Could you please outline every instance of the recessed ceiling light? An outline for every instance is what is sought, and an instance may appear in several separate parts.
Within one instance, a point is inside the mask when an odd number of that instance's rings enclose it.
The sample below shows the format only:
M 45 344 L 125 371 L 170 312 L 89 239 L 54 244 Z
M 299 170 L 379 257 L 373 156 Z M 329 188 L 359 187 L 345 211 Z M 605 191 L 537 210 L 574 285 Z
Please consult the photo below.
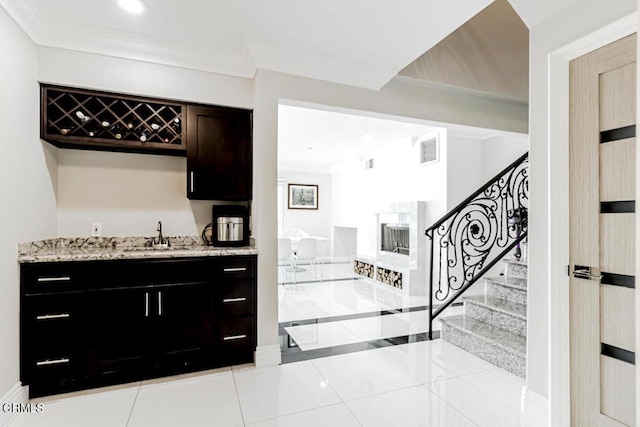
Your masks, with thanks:
M 145 8 L 145 4 L 140 0 L 118 0 L 118 5 L 124 10 L 130 13 L 135 14 L 140 14 L 144 12 Z

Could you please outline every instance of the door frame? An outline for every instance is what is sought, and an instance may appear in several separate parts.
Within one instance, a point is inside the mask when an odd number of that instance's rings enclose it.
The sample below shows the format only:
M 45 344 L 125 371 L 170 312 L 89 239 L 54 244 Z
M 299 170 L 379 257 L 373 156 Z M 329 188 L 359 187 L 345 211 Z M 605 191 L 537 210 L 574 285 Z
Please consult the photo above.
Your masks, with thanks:
M 568 44 L 549 55 L 549 109 L 548 126 L 549 162 L 548 213 L 549 224 L 548 237 L 554 244 L 549 246 L 549 275 L 548 279 L 549 303 L 549 387 L 550 419 L 552 427 L 570 425 L 570 385 L 569 280 L 567 269 L 569 262 L 569 62 L 574 59 L 638 31 L 637 13 L 635 12 Z M 640 328 L 638 320 L 640 316 L 636 316 L 636 334 Z M 640 385 L 637 385 L 636 397 L 640 392 Z M 640 174 L 636 174 L 636 181 L 639 182 Z M 636 308 L 640 299 L 636 297 Z M 636 235 L 636 244 L 640 241 Z

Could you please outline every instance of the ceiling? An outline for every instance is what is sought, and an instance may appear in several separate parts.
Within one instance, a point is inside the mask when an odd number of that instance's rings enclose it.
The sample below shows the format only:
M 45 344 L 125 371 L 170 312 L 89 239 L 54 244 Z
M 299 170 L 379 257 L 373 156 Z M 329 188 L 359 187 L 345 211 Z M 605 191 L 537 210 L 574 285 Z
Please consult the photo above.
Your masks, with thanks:
M 495 0 L 492 4 L 464 24 L 431 49 L 401 71 L 398 75 L 409 78 L 428 81 L 473 90 L 516 101 L 527 103 L 529 87 L 528 83 L 529 67 L 529 30 L 507 0 Z
M 327 111 L 284 105 L 280 105 L 278 115 L 278 170 L 317 173 L 330 173 L 333 168 L 346 161 L 363 160 L 377 148 L 409 138 L 436 132 L 438 128 L 419 124 Z
M 251 78 L 258 68 L 375 89 L 379 89 L 407 65 L 489 4 L 492 0 L 467 0 L 460 2 L 433 0 L 405 0 L 399 8 L 397 2 L 381 0 L 373 8 L 361 0 L 325 0 L 317 2 L 306 2 L 295 0 L 237 0 L 224 2 L 219 0 L 145 0 L 149 10 L 141 15 L 130 15 L 118 8 L 116 0 L 85 1 L 69 0 L 0 0 L 1 4 L 39 45 L 56 47 L 149 61 Z
M 385 0 L 378 0 L 374 7 L 362 0 L 326 0 L 312 3 L 293 0 L 237 0 L 224 2 L 219 0 L 145 0 L 149 10 L 140 16 L 129 15 L 119 9 L 115 0 L 86 1 L 74 0 L 0 0 L 1 4 L 38 45 L 69 49 L 134 59 L 249 78 L 253 77 L 258 68 L 378 90 L 405 67 L 489 4 L 492 0 L 447 1 L 443 0 L 406 0 L 401 3 Z M 527 25 L 532 25 L 575 0 L 510 0 Z
M 444 129 L 439 126 L 399 120 L 394 117 L 384 118 L 359 115 L 359 112 L 348 113 L 331 111 L 281 104 L 278 111 L 278 171 L 317 173 L 331 173 L 338 166 L 346 162 L 363 161 L 377 149 L 383 146 L 427 135 L 431 135 Z M 507 133 L 499 131 L 447 124 L 447 135 L 478 140 L 482 140 Z

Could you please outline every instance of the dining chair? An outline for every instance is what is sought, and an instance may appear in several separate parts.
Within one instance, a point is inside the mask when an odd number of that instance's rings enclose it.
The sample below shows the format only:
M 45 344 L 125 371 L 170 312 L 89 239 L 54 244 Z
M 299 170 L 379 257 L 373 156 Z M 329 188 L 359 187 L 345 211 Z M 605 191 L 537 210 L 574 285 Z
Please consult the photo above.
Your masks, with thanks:
M 306 237 L 300 239 L 296 252 L 294 267 L 294 282 L 297 282 L 296 277 L 297 266 L 300 261 L 309 261 L 310 266 L 313 271 L 314 275 L 317 275 L 316 265 L 317 261 L 318 254 L 317 245 L 317 240 L 313 238 Z
M 278 238 L 278 265 L 282 264 L 284 268 L 284 282 L 287 282 L 288 275 L 291 271 L 295 271 L 294 266 L 294 259 L 292 249 L 292 242 L 290 238 Z

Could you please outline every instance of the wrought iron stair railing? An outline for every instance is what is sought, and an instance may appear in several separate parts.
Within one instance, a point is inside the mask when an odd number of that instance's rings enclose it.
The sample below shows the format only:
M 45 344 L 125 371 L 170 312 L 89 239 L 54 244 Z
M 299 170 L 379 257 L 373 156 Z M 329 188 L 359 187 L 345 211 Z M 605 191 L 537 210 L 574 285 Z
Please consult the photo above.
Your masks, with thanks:
M 429 301 L 429 340 L 433 335 L 433 320 L 461 296 L 480 278 L 509 252 L 515 248 L 517 255 L 520 248 L 519 244 L 527 235 L 527 221 L 529 193 L 528 151 L 427 229 L 425 233 L 430 240 Z M 438 306 L 434 311 L 434 297 L 437 301 Z

